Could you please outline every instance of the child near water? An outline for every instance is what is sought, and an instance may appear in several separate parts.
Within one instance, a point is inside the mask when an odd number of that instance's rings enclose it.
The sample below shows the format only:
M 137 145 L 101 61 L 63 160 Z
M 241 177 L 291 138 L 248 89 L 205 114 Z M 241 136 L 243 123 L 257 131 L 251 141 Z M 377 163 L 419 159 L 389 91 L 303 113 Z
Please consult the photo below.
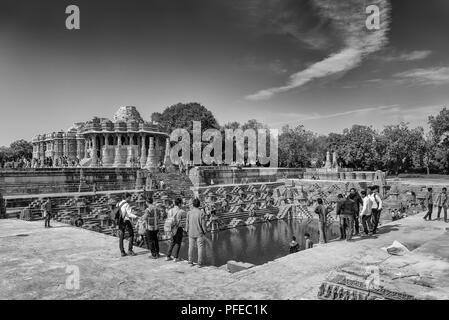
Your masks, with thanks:
M 304 235 L 305 241 L 305 249 L 308 249 L 313 248 L 313 243 L 311 239 L 310 240 L 310 235 L 309 233 L 305 233 Z
M 290 253 L 294 253 L 299 251 L 299 244 L 296 240 L 296 238 L 297 237 L 293 236 L 289 246 Z

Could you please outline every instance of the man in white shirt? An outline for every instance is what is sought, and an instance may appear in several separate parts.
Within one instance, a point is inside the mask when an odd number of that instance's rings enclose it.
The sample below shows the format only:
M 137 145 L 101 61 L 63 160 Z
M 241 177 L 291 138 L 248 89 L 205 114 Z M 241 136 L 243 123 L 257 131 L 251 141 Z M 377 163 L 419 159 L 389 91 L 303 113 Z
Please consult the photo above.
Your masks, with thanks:
M 382 201 L 380 196 L 378 193 L 378 187 L 376 186 L 372 186 L 374 187 L 370 187 L 371 191 L 371 193 L 369 197 L 372 202 L 372 222 L 373 226 L 372 233 L 375 234 L 377 233 L 377 230 L 379 222 L 382 209 Z
M 123 200 L 117 204 L 118 210 L 116 218 L 118 219 L 117 223 L 119 230 L 119 246 L 121 253 L 122 257 L 127 255 L 124 250 L 123 242 L 125 237 L 125 232 L 128 231 L 129 235 L 129 241 L 128 254 L 133 256 L 136 255 L 133 251 L 133 247 L 134 233 L 132 224 L 130 220 L 138 217 L 134 214 L 133 215 L 132 209 L 129 203 L 131 200 L 131 194 L 126 193 Z
M 360 215 L 362 219 L 362 226 L 364 230 L 365 235 L 369 235 L 370 232 L 372 232 L 372 226 L 371 222 L 372 218 L 372 201 L 365 190 L 362 190 L 361 193 L 363 204 L 360 213 Z M 371 189 L 370 191 L 369 191 L 371 194 Z

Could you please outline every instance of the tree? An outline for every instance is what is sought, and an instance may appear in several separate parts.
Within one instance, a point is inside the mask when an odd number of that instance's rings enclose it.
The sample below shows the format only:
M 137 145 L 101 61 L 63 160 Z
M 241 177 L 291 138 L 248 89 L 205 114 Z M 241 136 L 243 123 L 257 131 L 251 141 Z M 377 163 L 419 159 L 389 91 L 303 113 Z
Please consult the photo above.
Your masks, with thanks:
M 423 140 L 423 129 L 420 127 L 413 129 L 409 129 L 408 123 L 401 122 L 400 124 L 386 126 L 383 131 L 383 135 L 385 139 L 384 160 L 387 167 L 393 169 L 397 175 L 400 171 L 404 171 L 414 166 L 413 165 L 413 159 L 420 148 L 419 147 Z
M 193 122 L 191 121 L 201 121 L 202 130 L 213 128 L 218 129 L 219 127 L 218 123 L 211 111 L 210 111 L 205 107 L 198 103 L 178 103 L 167 108 L 161 113 L 153 113 L 151 116 L 152 121 L 159 123 L 164 128 L 170 132 L 179 128 L 186 129 L 192 132 Z
M 14 157 L 21 157 L 30 158 L 32 157 L 33 147 L 31 143 L 27 141 L 22 139 L 23 140 L 18 140 L 11 143 L 10 148 L 12 153 Z
M 293 128 L 287 125 L 282 128 L 279 138 L 279 150 L 278 154 L 279 158 L 279 165 L 282 167 L 307 167 L 311 165 L 312 154 L 314 153 L 315 149 L 313 145 L 316 135 L 313 133 L 304 129 L 305 126 L 299 125 Z
M 435 116 L 430 116 L 428 123 L 429 123 L 432 136 L 432 141 L 434 149 L 436 163 L 440 170 L 443 170 L 449 173 L 449 110 L 445 107 Z
M 328 149 L 336 151 L 338 155 L 337 162 L 342 162 L 343 166 L 360 170 L 373 170 L 378 168 L 380 162 L 377 151 L 377 148 L 379 140 L 379 134 L 371 126 L 354 125 L 349 129 L 344 129 L 343 134 L 337 134 L 333 133 L 329 135 L 328 144 Z

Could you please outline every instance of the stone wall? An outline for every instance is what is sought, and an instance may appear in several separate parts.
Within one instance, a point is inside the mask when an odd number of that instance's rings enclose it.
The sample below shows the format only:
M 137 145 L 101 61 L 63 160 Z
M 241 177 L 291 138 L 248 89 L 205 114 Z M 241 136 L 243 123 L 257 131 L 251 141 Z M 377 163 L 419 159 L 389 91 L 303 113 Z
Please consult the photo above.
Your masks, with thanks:
M 62 193 L 65 192 L 79 192 L 80 178 L 83 180 L 81 191 L 92 191 L 94 183 L 96 191 L 107 190 L 122 190 L 135 188 L 136 176 L 138 169 L 132 168 L 58 168 L 50 169 L 7 170 L 0 171 L 0 191 L 4 196 L 28 194 Z
M 196 167 L 190 170 L 189 176 L 194 187 L 199 187 L 211 185 L 234 184 L 239 184 L 275 182 L 280 179 L 300 179 L 303 177 L 304 169 L 300 168 L 262 168 L 258 167 L 252 168 L 243 168 L 239 169 L 234 167 Z

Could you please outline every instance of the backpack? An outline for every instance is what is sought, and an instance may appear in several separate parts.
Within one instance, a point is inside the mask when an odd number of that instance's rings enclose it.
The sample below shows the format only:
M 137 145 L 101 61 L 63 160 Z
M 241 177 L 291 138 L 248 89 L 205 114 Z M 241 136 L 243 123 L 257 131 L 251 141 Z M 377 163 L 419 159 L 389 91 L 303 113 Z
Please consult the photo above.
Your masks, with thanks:
M 126 202 L 127 201 L 123 202 L 122 203 L 120 206 L 117 206 L 114 208 L 112 213 L 115 218 L 115 220 L 119 226 L 122 226 L 124 223 L 124 218 L 122 217 L 121 210 L 122 207 Z
M 146 210 L 148 211 L 148 215 L 146 220 L 145 222 L 145 226 L 146 230 L 150 230 L 153 231 L 157 230 L 157 225 L 155 226 L 157 211 L 156 207 L 151 208 L 151 210 L 147 209 Z
M 176 211 L 176 214 L 172 214 L 174 209 L 173 207 L 170 211 L 169 218 L 168 216 L 164 223 L 164 232 L 171 234 L 173 234 L 173 229 L 177 227 L 177 226 L 175 223 L 174 217 L 175 217 L 177 213 Z
M 137 233 L 140 235 L 145 235 L 146 233 L 147 228 L 147 224 L 145 220 L 139 219 L 137 223 L 136 230 L 137 228 Z

